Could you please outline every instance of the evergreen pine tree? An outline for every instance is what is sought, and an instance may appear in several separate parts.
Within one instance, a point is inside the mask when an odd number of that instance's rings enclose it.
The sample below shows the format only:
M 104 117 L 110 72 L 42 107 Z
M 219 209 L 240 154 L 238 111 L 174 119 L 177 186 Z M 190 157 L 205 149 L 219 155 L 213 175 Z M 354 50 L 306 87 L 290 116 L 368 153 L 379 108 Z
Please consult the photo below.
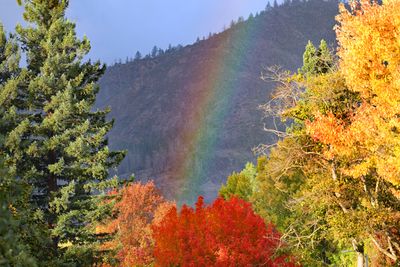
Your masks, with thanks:
M 4 84 L 7 80 L 13 77 L 18 72 L 19 68 L 19 63 L 20 57 L 19 48 L 15 41 L 11 40 L 7 37 L 2 24 L 0 22 L 0 85 Z
M 249 201 L 252 196 L 255 191 L 256 193 L 257 186 L 256 179 L 257 171 L 255 166 L 251 163 L 247 163 L 245 168 L 239 173 L 233 172 L 227 179 L 226 185 L 222 185 L 219 191 L 220 196 L 227 200 L 234 196 Z
M 265 11 L 270 11 L 272 8 L 270 3 L 269 0 L 266 6 Z
M 138 51 L 137 51 L 134 58 L 135 62 L 136 60 L 140 60 L 142 57 L 141 53 Z
M 333 64 L 334 60 L 327 44 L 325 40 L 321 40 L 317 53 L 318 59 L 318 61 L 316 65 L 317 71 L 317 73 L 326 73 L 330 71 L 333 66 Z
M 36 213 L 40 214 L 52 240 L 52 245 L 44 251 L 48 256 L 61 262 L 70 262 L 80 266 L 92 264 L 99 239 L 94 230 L 95 223 L 109 212 L 109 207 L 100 204 L 105 190 L 111 185 L 116 185 L 116 179 L 108 179 L 108 170 L 116 166 L 123 159 L 123 152 L 111 152 L 107 145 L 106 135 L 114 123 L 105 121 L 108 110 L 93 110 L 98 88 L 96 83 L 106 68 L 99 63 L 83 62 L 83 57 L 90 51 L 90 45 L 87 39 L 80 40 L 76 37 L 74 24 L 65 18 L 65 13 L 69 0 L 27 0 L 19 2 L 25 6 L 24 18 L 29 22 L 27 27 L 17 26 L 18 37 L 27 56 L 27 65 L 19 75 L 18 90 L 14 90 L 8 106 L 15 107 L 12 116 L 2 116 L 1 122 L 11 126 L 5 134 L 5 142 L 1 152 L 5 155 L 5 162 L 12 176 L 32 188 L 29 200 L 36 209 Z M 11 87 L 1 90 L 2 95 Z
M 151 53 L 151 57 L 153 57 L 153 58 L 157 56 L 158 54 L 158 50 L 157 46 L 154 46 Z
M 333 66 L 334 58 L 333 60 L 332 54 L 329 50 L 327 43 L 322 39 L 320 45 L 318 49 L 313 45 L 311 41 L 309 41 L 306 47 L 305 51 L 303 55 L 303 66 L 300 71 L 303 75 L 311 75 L 325 73 L 329 72 Z
M 7 38 L 2 25 L 0 23 L 0 145 L 2 146 L 6 133 L 10 131 L 17 124 L 17 106 L 18 102 L 16 100 L 18 92 L 18 85 L 20 82 L 20 73 L 21 71 L 19 67 L 20 55 L 19 48 L 15 41 L 15 40 Z
M 37 266 L 37 260 L 31 254 L 31 250 L 21 237 L 24 233 L 21 232 L 22 221 L 15 217 L 21 217 L 21 211 L 15 207 L 16 197 L 19 192 L 20 187 L 10 178 L 5 170 L 0 166 L 0 235 L 0 266 L 25 266 L 32 267 Z
M 43 233 L 35 214 L 30 213 L 29 194 L 29 186 L 24 186 L 21 180 L 15 179 L 4 165 L 4 143 L 6 134 L 18 124 L 18 117 L 17 113 L 19 104 L 18 98 L 18 89 L 22 75 L 19 65 L 20 57 L 20 50 L 13 35 L 7 38 L 2 25 L 0 23 L 0 266 L 37 266 L 37 257 L 40 257 L 43 263 L 50 263 L 44 254 L 45 248 L 49 243 L 43 237 Z
M 252 14 L 251 12 L 248 18 L 249 21 L 252 21 L 254 18 L 253 12 Z
M 287 6 L 291 4 L 291 0 L 284 0 L 283 3 L 283 5 Z
M 317 50 L 311 41 L 308 41 L 307 45 L 306 46 L 305 51 L 303 55 L 303 65 L 300 72 L 304 74 L 314 74 L 316 69 L 316 65 L 318 60 L 316 56 L 317 52 Z

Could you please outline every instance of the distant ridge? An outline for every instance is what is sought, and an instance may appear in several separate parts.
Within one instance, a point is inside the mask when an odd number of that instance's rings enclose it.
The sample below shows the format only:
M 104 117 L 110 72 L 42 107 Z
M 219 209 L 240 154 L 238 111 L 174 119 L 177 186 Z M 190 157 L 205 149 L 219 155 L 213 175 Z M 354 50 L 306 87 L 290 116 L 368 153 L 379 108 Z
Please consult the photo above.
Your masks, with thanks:
M 335 38 L 333 30 L 334 18 L 338 11 L 338 1 L 311 0 L 306 2 L 294 1 L 261 13 L 203 41 L 163 53 L 159 55 L 109 67 L 100 84 L 101 88 L 98 100 L 98 107 L 112 106 L 111 118 L 115 118 L 115 126 L 110 135 L 110 144 L 113 149 L 128 149 L 128 155 L 118 171 L 118 175 L 124 177 L 134 173 L 139 180 L 155 179 L 160 188 L 171 198 L 192 202 L 197 194 L 203 194 L 209 200 L 215 197 L 219 187 L 230 173 L 241 169 L 247 161 L 256 161 L 251 149 L 261 143 L 266 143 L 271 137 L 262 130 L 263 126 L 262 115 L 257 109 L 258 105 L 267 101 L 273 87 L 273 83 L 267 83 L 260 80 L 260 73 L 265 66 L 278 65 L 288 69 L 295 70 L 301 66 L 304 48 L 309 39 L 317 44 L 322 38 L 334 47 Z

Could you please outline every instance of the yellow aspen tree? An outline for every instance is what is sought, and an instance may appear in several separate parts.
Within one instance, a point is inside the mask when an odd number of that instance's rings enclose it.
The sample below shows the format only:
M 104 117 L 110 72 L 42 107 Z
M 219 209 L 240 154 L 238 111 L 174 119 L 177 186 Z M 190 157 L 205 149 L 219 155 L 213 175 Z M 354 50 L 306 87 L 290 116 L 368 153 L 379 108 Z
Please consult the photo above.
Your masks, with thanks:
M 343 118 L 333 113 L 326 113 L 316 112 L 313 119 L 306 123 L 307 132 L 317 141 L 323 143 L 325 156 L 340 162 L 339 174 L 360 181 L 366 196 L 361 206 L 366 210 L 364 220 L 366 227 L 364 234 L 364 239 L 369 239 L 378 251 L 394 262 L 398 262 L 400 257 L 400 236 L 399 232 L 400 206 L 400 11 L 400 0 L 390 0 L 381 4 L 364 1 L 353 3 L 350 11 L 346 9 L 344 5 L 340 5 L 340 13 L 337 18 L 339 24 L 336 29 L 338 42 L 339 70 L 345 81 L 345 85 L 351 91 L 359 93 L 360 98 L 355 109 L 349 111 L 349 115 Z

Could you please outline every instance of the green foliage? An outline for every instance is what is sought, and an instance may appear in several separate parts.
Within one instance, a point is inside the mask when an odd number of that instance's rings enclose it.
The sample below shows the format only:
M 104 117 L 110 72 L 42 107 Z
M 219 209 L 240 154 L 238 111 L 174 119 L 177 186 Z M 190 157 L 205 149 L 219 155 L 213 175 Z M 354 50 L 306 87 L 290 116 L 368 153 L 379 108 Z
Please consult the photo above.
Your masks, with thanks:
M 315 55 L 317 54 L 317 50 L 310 40 L 306 46 L 305 53 L 304 51 L 303 58 L 303 67 L 301 68 L 301 72 L 305 74 L 313 74 L 316 67 L 318 58 Z
M 322 74 L 330 72 L 334 66 L 334 59 L 333 55 L 328 46 L 325 40 L 321 40 L 318 50 L 310 40 L 306 46 L 305 51 L 303 55 L 303 65 L 299 72 L 305 76 L 312 75 Z
M 116 179 L 108 180 L 108 169 L 117 166 L 122 159 L 125 153 L 109 151 L 106 135 L 114 123 L 106 121 L 106 116 L 109 110 L 93 110 L 98 88 L 96 83 L 106 68 L 99 63 L 84 62 L 84 56 L 90 51 L 90 42 L 84 37 L 82 41 L 76 37 L 74 24 L 64 17 L 69 2 L 65 0 L 44 1 L 43 0 L 21 1 L 25 8 L 24 19 L 29 23 L 27 27 L 17 26 L 17 37 L 27 55 L 27 67 L 19 68 L 19 48 L 12 37 L 8 42 L 1 27 L 0 30 L 0 135 L 1 139 L 0 152 L 4 157 L 9 177 L 14 177 L 11 183 L 20 183 L 24 190 L 25 202 L 21 201 L 16 202 L 16 208 L 21 211 L 21 224 L 25 218 L 22 214 L 26 214 L 30 224 L 43 227 L 37 230 L 44 241 L 37 242 L 35 231 L 25 233 L 24 240 L 44 265 L 47 259 L 52 259 L 46 266 L 68 263 L 74 265 L 89 265 L 97 259 L 96 250 L 101 238 L 94 232 L 96 222 L 110 214 L 110 205 L 101 205 L 107 189 L 117 185 Z
M 18 198 L 23 194 L 21 186 L 7 177 L 7 171 L 1 166 L 0 173 L 0 266 L 25 266 L 30 267 L 37 266 L 37 259 L 31 255 L 33 255 L 30 247 L 23 238 L 23 235 L 28 233 L 23 230 L 29 228 L 29 225 L 24 224 L 25 215 L 23 210 L 17 210 L 15 207 L 18 202 Z
M 8 170 L 4 166 L 4 155 L 3 151 L 6 132 L 7 133 L 15 124 L 16 113 L 17 107 L 12 103 L 15 98 L 15 93 L 19 84 L 19 75 L 21 72 L 18 66 L 20 57 L 19 53 L 19 49 L 14 37 L 7 37 L 0 23 L 0 266 L 37 266 L 37 256 L 43 256 L 43 262 L 46 262 L 46 256 L 42 254 L 43 249 L 42 245 L 46 243 L 46 239 L 42 237 L 42 229 L 36 225 L 37 218 L 26 211 L 30 208 L 28 196 L 31 188 L 20 181 L 13 179 Z
M 14 37 L 7 38 L 2 25 L 0 23 L 0 142 L 1 146 L 4 146 L 4 140 L 6 133 L 10 131 L 16 124 L 18 105 L 21 104 L 16 101 L 18 88 L 21 78 L 20 80 L 21 71 L 19 67 L 20 55 L 20 51 L 15 39 Z
M 31 188 L 20 180 L 16 179 L 9 175 L 9 170 L 4 167 L 4 161 L 0 155 L 0 266 L 49 266 L 57 264 L 56 260 L 52 259 L 47 250 L 48 247 L 51 247 L 51 241 L 49 233 L 44 224 L 42 213 L 40 210 L 33 210 L 30 201 Z
M 26 187 L 20 183 L 16 183 L 14 179 L 7 178 L 7 174 L 2 174 L 0 181 L 0 266 L 53 266 L 62 263 L 56 259 L 52 258 L 52 255 L 48 253 L 48 249 L 52 245 L 49 233 L 45 226 L 42 214 L 39 210 L 33 212 L 29 209 L 28 196 Z
M 226 185 L 222 185 L 219 191 L 219 195 L 223 197 L 224 199 L 229 200 L 233 195 L 244 200 L 249 201 L 253 194 L 257 188 L 255 177 L 256 177 L 256 170 L 255 166 L 251 163 L 247 163 L 245 168 L 239 173 L 235 172 L 228 177 Z
M 284 232 L 286 229 L 289 223 L 291 211 L 287 205 L 291 195 L 295 194 L 298 190 L 304 179 L 298 170 L 294 170 L 284 175 L 277 174 L 273 174 L 271 170 L 278 164 L 280 160 L 284 160 L 285 158 L 277 159 L 280 157 L 284 157 L 288 156 L 283 154 L 277 149 L 272 151 L 269 159 L 265 156 L 258 158 L 257 173 L 257 181 L 259 185 L 259 190 L 253 195 L 254 208 L 261 216 L 275 224 L 279 231 Z
M 327 218 L 334 209 L 334 200 L 331 196 L 331 190 L 334 185 L 329 177 L 325 177 L 321 169 L 311 169 L 310 163 L 313 159 L 304 150 L 306 141 L 300 137 L 286 138 L 279 142 L 271 151 L 268 157 L 259 157 L 257 175 L 259 190 L 253 197 L 253 205 L 257 213 L 268 221 L 272 221 L 283 234 L 283 241 L 289 245 L 285 250 L 289 250 L 306 266 L 322 266 L 326 264 L 336 264 L 340 266 L 351 266 L 351 261 L 343 262 L 346 258 L 341 257 L 340 251 L 350 248 L 337 242 L 328 231 L 328 226 Z

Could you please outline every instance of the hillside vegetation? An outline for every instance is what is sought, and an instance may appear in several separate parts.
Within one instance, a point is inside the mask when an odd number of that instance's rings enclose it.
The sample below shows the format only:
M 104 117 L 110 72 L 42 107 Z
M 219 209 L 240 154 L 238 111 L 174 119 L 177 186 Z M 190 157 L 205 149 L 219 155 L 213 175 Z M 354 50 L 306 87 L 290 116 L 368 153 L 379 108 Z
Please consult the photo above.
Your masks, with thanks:
M 269 99 L 274 83 L 261 81 L 260 76 L 264 68 L 273 65 L 279 65 L 286 69 L 295 70 L 301 66 L 303 49 L 309 40 L 317 43 L 324 38 L 330 46 L 335 47 L 335 38 L 333 28 L 338 10 L 336 1 L 312 1 L 304 2 L 297 1 L 277 7 L 268 9 L 260 14 L 245 21 L 241 20 L 230 28 L 205 40 L 183 47 L 169 50 L 153 58 L 149 57 L 124 64 L 116 64 L 108 68 L 100 83 L 101 90 L 97 102 L 98 107 L 110 106 L 112 110 L 109 117 L 115 118 L 115 126 L 109 135 L 111 147 L 115 149 L 127 149 L 128 153 L 118 172 L 122 176 L 129 176 L 132 172 L 141 179 L 155 179 L 157 184 L 170 197 L 176 197 L 185 181 L 197 179 L 198 185 L 190 185 L 201 188 L 200 193 L 205 194 L 207 200 L 214 198 L 219 187 L 230 172 L 241 169 L 247 161 L 256 161 L 252 149 L 262 143 L 270 143 L 273 137 L 263 132 L 263 122 L 269 127 L 272 121 L 263 121 L 258 106 Z M 200 131 L 204 132 L 206 140 L 215 139 L 214 144 L 206 151 L 198 151 L 209 144 L 196 144 L 193 137 Z M 187 159 L 191 161 L 192 177 L 183 177 L 179 170 Z M 207 108 L 201 104 L 204 93 L 212 93 L 219 97 L 213 98 Z M 205 116 L 211 117 L 204 126 L 198 119 Z M 217 78 L 221 79 L 217 84 L 213 83 Z M 217 118 L 213 118 L 214 114 L 222 114 Z

